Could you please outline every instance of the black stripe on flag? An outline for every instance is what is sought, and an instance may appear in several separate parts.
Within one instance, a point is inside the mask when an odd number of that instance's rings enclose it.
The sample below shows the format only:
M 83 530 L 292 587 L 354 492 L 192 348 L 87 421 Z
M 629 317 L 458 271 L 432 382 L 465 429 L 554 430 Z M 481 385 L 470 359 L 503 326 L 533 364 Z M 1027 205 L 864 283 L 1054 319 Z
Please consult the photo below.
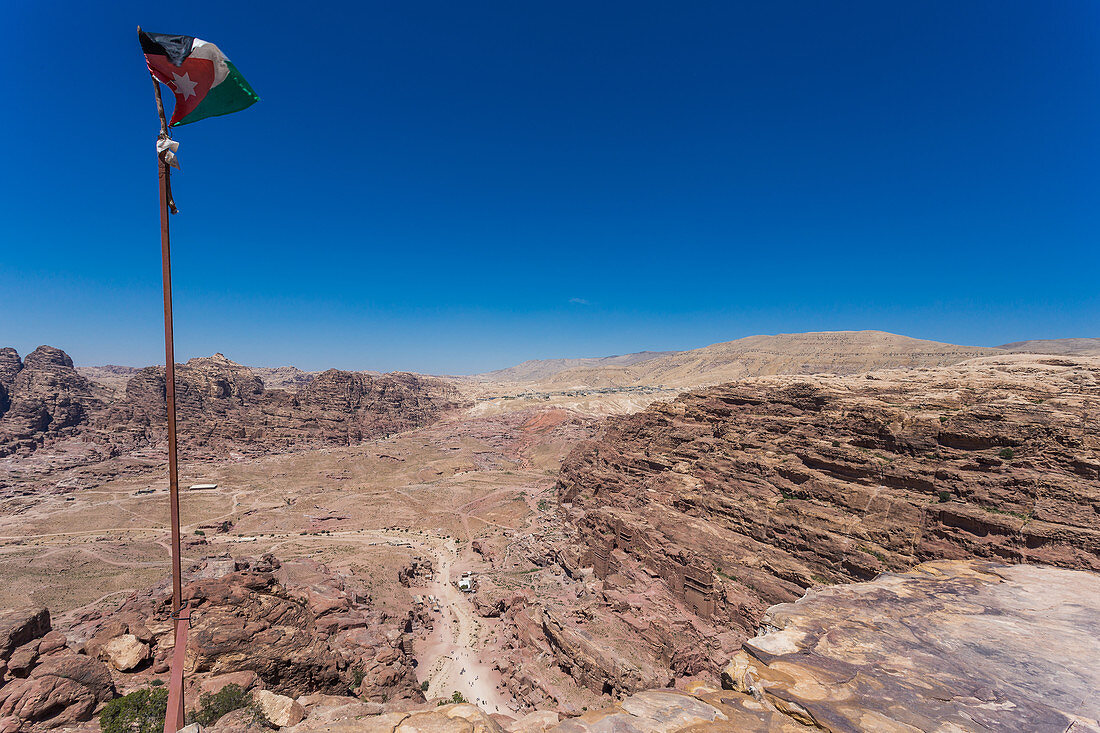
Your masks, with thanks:
M 139 40 L 144 54 L 166 56 L 173 65 L 178 66 L 191 54 L 195 38 L 190 36 L 140 32 L 139 34 Z

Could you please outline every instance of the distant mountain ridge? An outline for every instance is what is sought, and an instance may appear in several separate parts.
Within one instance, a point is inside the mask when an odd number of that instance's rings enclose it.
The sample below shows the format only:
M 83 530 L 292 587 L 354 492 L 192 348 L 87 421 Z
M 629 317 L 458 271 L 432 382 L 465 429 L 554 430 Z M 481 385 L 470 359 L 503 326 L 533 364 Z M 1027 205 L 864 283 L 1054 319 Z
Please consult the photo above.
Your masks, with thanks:
M 376 375 L 332 369 L 316 374 L 297 389 L 270 389 L 254 371 L 217 354 L 175 365 L 175 394 L 183 455 L 224 454 L 228 451 L 272 452 L 308 445 L 350 445 L 366 439 L 432 424 L 449 411 L 470 405 L 453 382 L 409 373 Z M 157 445 L 167 418 L 165 369 L 159 365 L 138 369 L 114 366 L 77 369 L 64 350 L 42 345 L 22 359 L 13 347 L 0 348 L 0 456 L 29 455 L 45 445 L 67 441 L 73 461 L 89 461 Z M 89 373 L 104 381 L 97 382 L 84 375 Z
M 1009 351 L 1019 352 L 1087 356 L 1100 356 L 1100 338 L 1066 338 L 1062 339 L 1047 339 L 1020 341 L 1002 345 L 998 348 Z
M 542 359 L 528 360 L 514 366 L 471 376 L 470 379 L 485 382 L 524 382 L 544 380 L 564 371 L 577 368 L 597 368 L 613 366 L 629 366 L 656 358 L 681 353 L 673 351 L 644 351 L 620 355 L 601 357 Z
M 521 379 L 548 389 L 566 389 L 578 387 L 609 388 L 641 386 L 695 387 L 719 384 L 747 377 L 780 374 L 851 374 L 882 368 L 926 368 L 949 365 L 977 357 L 1005 353 L 997 348 L 966 346 L 916 339 L 880 331 L 837 331 L 753 336 L 682 352 L 647 352 L 610 358 L 621 360 L 618 364 L 585 359 L 591 363 L 554 370 L 554 363 L 544 366 L 545 377 Z M 525 367 L 527 362 L 509 370 L 500 370 L 482 375 L 540 373 L 537 368 Z M 646 353 L 646 358 L 628 359 Z

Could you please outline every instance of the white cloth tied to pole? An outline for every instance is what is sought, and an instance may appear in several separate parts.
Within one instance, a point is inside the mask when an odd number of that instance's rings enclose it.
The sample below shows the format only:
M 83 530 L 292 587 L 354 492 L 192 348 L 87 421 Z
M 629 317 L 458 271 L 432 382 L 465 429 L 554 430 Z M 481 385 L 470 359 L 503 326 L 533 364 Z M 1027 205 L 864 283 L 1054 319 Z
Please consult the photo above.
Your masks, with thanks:
M 179 146 L 178 142 L 173 140 L 163 133 L 158 136 L 156 147 L 158 155 L 167 165 L 179 169 L 179 164 L 175 153 Z

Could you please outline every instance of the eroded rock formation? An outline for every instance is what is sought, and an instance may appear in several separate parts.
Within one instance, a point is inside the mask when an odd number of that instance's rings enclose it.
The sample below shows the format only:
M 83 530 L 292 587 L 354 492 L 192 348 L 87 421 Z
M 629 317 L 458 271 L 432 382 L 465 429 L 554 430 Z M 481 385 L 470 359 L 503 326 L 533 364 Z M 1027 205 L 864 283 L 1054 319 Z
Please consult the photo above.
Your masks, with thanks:
M 1100 571 L 1100 436 L 1093 416 L 1100 405 L 1100 361 L 1029 356 L 984 358 L 956 367 L 910 372 L 881 372 L 860 377 L 762 378 L 698 391 L 632 416 L 611 419 L 603 435 L 575 450 L 562 465 L 560 484 L 561 515 L 574 535 L 557 549 L 563 567 L 577 577 L 596 576 L 575 600 L 541 602 L 545 631 L 575 628 L 566 638 L 575 641 L 581 629 L 588 629 L 588 644 L 555 643 L 560 634 L 546 633 L 563 669 L 584 671 L 577 679 L 626 691 L 637 689 L 632 679 L 670 670 L 678 675 L 713 674 L 756 628 L 769 605 L 793 601 L 811 587 L 871 578 L 884 570 L 902 570 L 929 559 L 975 557 Z M 639 673 L 598 664 L 600 658 L 621 658 L 634 655 Z
M 339 577 L 318 562 L 302 559 L 281 563 L 270 555 L 257 560 L 222 558 L 208 558 L 197 572 L 198 577 L 184 586 L 183 597 L 190 605 L 193 623 L 188 644 L 187 670 L 193 685 L 232 674 L 253 673 L 260 688 L 294 697 L 319 692 L 344 695 L 352 691 L 365 700 L 395 703 L 404 700 L 423 700 L 406 651 L 405 632 L 412 618 L 389 618 L 371 607 Z M 163 587 L 149 593 L 131 596 L 116 612 L 94 612 L 73 625 L 72 636 L 85 640 L 84 649 L 90 655 L 107 659 L 118 669 L 111 645 L 123 640 L 146 645 L 149 674 L 166 671 L 172 650 L 172 625 L 168 616 L 169 600 Z
M 424 700 L 406 651 L 413 612 L 395 618 L 373 608 L 342 578 L 315 561 L 301 559 L 281 563 L 270 555 L 257 559 L 209 558 L 193 568 L 183 594 L 192 611 L 193 624 L 187 645 L 187 699 L 193 704 L 201 692 L 215 692 L 231 682 L 253 692 L 289 726 L 301 720 L 301 706 L 284 698 L 327 693 L 348 701 L 348 695 L 374 713 L 414 706 Z M 169 616 L 169 592 L 164 584 L 148 592 L 130 596 L 118 609 L 91 609 L 61 632 L 52 628 L 47 609 L 0 611 L 0 733 L 41 731 L 90 719 L 100 705 L 117 695 L 165 678 L 173 648 L 173 624 Z
M 304 383 L 298 391 L 269 390 L 253 371 L 218 354 L 212 357 L 192 359 L 176 368 L 176 397 L 182 449 L 185 455 L 223 454 L 228 450 L 251 452 L 350 443 L 431 424 L 452 409 L 468 403 L 448 381 L 404 373 L 377 375 L 329 370 Z M 124 391 L 112 391 L 92 384 L 73 367 L 72 360 L 62 351 L 43 345 L 21 361 L 13 348 L 0 349 L 0 455 L 25 454 L 68 437 L 86 445 L 78 450 L 94 460 L 163 442 L 166 420 L 164 368 L 147 366 L 129 377 Z
M 113 697 L 115 692 L 110 673 L 102 663 L 71 648 L 65 635 L 51 628 L 50 616 L 46 609 L 0 611 L 0 731 L 7 733 L 46 730 L 90 719 L 97 706 Z
M 764 616 L 765 632 L 751 639 L 725 668 L 721 685 L 692 681 L 677 689 L 646 689 L 626 696 L 614 704 L 564 718 L 548 710 L 520 716 L 488 714 L 471 705 L 448 705 L 392 714 L 371 714 L 356 704 L 334 699 L 312 709 L 294 732 L 426 731 L 547 733 L 701 733 L 718 732 L 805 733 L 824 730 L 831 733 L 936 731 L 979 732 L 994 730 L 1061 731 L 1100 731 L 1100 665 L 1100 574 L 1041 566 L 1007 565 L 972 560 L 927 562 L 906 573 L 884 573 L 873 581 L 821 587 L 797 602 L 773 607 Z
M 72 360 L 63 351 L 47 346 L 41 346 L 22 360 L 12 348 L 0 349 L 0 457 L 19 451 L 32 451 L 48 440 L 72 435 L 89 420 L 91 414 L 104 406 L 93 394 L 92 385 L 73 368 Z

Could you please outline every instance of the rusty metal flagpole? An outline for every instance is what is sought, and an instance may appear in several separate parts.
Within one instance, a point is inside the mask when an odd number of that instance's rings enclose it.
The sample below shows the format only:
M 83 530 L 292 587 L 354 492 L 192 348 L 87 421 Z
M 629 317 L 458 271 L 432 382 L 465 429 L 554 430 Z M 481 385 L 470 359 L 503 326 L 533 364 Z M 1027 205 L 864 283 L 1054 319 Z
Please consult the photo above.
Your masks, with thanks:
M 169 216 L 177 211 L 171 192 L 170 177 L 170 162 L 174 162 L 173 151 L 166 145 L 170 141 L 159 81 L 151 73 L 160 125 L 157 150 L 162 261 L 163 301 L 166 370 L 165 372 L 171 536 L 172 596 L 171 614 L 174 622 L 174 646 L 170 672 L 169 696 L 164 728 L 165 733 L 174 733 L 184 726 L 183 667 L 190 610 L 183 608 L 182 597 L 181 536 L 180 524 L 175 396 L 173 314 L 172 307 Z

